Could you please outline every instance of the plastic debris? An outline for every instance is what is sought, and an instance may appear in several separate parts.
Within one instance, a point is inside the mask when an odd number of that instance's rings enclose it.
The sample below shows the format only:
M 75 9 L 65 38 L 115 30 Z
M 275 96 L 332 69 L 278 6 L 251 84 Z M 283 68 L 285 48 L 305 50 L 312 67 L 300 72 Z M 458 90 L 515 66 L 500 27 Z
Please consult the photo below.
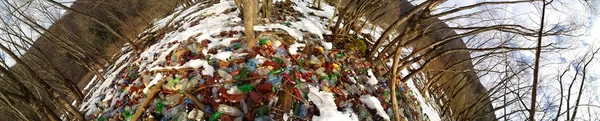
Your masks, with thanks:
M 143 52 L 149 57 L 144 57 L 139 63 L 127 65 L 122 69 L 115 69 L 116 74 L 123 75 L 107 79 L 116 81 L 105 84 L 102 94 L 94 95 L 88 104 L 82 107 L 88 120 L 130 120 L 140 105 L 145 100 L 152 100 L 142 117 L 146 119 L 163 120 L 192 120 L 199 121 L 205 119 L 211 121 L 224 120 L 248 120 L 263 121 L 286 120 L 325 120 L 329 119 L 356 120 L 390 120 L 391 100 L 390 92 L 386 84 L 388 79 L 382 76 L 386 69 L 372 67 L 370 62 L 366 61 L 361 53 L 351 49 L 337 48 L 316 34 L 307 32 L 292 33 L 288 30 L 301 18 L 307 17 L 291 6 L 297 6 L 291 3 L 277 2 L 274 6 L 281 8 L 274 16 L 280 16 L 272 22 L 282 26 L 272 27 L 262 33 L 271 33 L 260 38 L 255 48 L 248 48 L 244 43 L 242 31 L 230 30 L 218 32 L 213 35 L 199 34 L 186 41 L 175 41 L 163 40 L 153 48 L 165 48 L 157 52 Z M 425 119 L 412 90 L 402 83 L 400 87 L 398 98 L 405 118 L 412 120 Z M 151 88 L 158 80 L 166 80 L 155 99 L 146 98 Z M 222 1 L 218 4 L 203 3 L 200 8 L 231 6 L 227 2 L 233 1 Z M 218 16 L 201 14 L 204 21 Z M 190 99 L 184 92 L 192 94 L 197 102 Z M 210 39 L 193 40 L 208 35 Z M 226 14 L 233 16 L 239 14 L 235 11 Z M 202 26 L 201 22 L 194 26 Z M 296 34 L 300 34 L 300 38 L 296 38 Z M 237 22 L 231 26 L 238 26 Z

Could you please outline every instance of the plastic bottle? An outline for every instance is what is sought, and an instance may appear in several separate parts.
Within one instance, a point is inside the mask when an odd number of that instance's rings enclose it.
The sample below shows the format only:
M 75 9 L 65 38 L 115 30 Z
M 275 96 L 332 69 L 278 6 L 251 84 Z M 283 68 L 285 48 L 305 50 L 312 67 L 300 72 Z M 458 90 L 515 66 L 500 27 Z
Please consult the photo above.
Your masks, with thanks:
M 184 115 L 184 114 L 179 114 L 179 112 L 183 112 L 185 113 L 185 106 L 180 104 L 181 105 L 174 106 L 176 107 L 171 108 L 167 111 L 162 119 L 162 120 L 166 121 L 174 119 L 182 118 L 187 117 L 187 114 Z
M 259 42 L 260 45 L 267 45 L 271 42 L 265 37 L 264 37 L 260 39 Z
M 195 119 L 198 111 L 197 109 L 192 109 L 187 116 L 188 119 Z
M 259 92 L 266 93 L 271 92 L 272 90 L 272 86 L 273 88 L 272 84 L 268 83 L 262 83 L 264 84 L 260 84 L 256 86 L 256 88 Z
M 243 92 L 247 92 L 253 90 L 254 88 L 254 86 L 250 84 L 246 84 L 244 85 L 238 86 L 238 89 Z
M 337 82 L 338 78 L 339 77 L 335 74 L 330 74 L 329 77 L 329 85 L 333 85 Z
M 244 66 L 241 70 L 240 74 L 239 74 L 233 77 L 235 78 L 233 79 L 238 80 L 248 78 L 248 69 L 245 67 Z
M 187 81 L 194 82 L 197 84 L 200 83 L 200 79 L 201 77 L 196 75 L 190 78 L 191 77 L 187 77 L 190 79 Z
M 282 64 L 283 62 L 284 61 L 280 58 L 276 57 L 271 57 L 271 61 L 276 62 L 278 64 Z
M 248 107 L 245 101 L 246 100 L 241 100 L 240 103 L 242 110 L 244 114 L 247 113 L 248 113 Z
M 236 50 L 241 48 L 241 44 L 238 42 L 234 42 L 233 44 L 233 48 L 236 49 Z
M 166 96 L 163 103 L 167 105 L 173 105 L 177 103 L 178 101 L 182 96 L 179 94 L 171 94 L 167 96 Z
M 260 116 L 258 117 L 266 115 L 268 111 L 268 107 L 264 106 L 261 107 L 256 110 L 257 116 Z
M 185 78 L 180 81 L 182 88 L 181 86 L 181 90 L 185 90 L 184 91 L 195 87 L 196 85 L 197 87 L 198 81 L 195 81 L 189 80 L 186 78 Z
M 133 113 L 129 110 L 127 110 L 123 112 L 122 115 L 126 121 L 130 121 L 133 116 Z
M 298 103 L 295 103 L 293 106 L 293 115 L 299 116 L 300 110 L 300 105 L 302 104 Z
M 306 117 L 306 116 L 308 112 L 306 105 L 303 103 L 301 103 L 299 111 L 299 116 L 302 117 Z
M 243 121 L 243 117 L 238 117 L 233 120 L 235 121 Z
M 218 88 L 216 87 L 214 87 L 211 89 L 213 98 L 217 99 L 220 98 L 219 94 L 218 93 Z
M 156 102 L 155 113 L 158 115 L 162 115 L 163 107 L 164 109 L 163 104 L 162 102 L 159 98 L 157 104 Z
M 276 121 L 270 117 L 266 116 L 259 116 L 255 118 L 255 121 Z
M 191 44 L 187 46 L 188 51 L 189 50 L 194 54 L 198 54 L 198 50 L 197 49 L 196 50 L 197 46 L 196 44 Z
M 233 80 L 233 78 L 230 74 L 225 71 L 221 69 L 217 71 L 219 72 L 218 73 L 220 76 L 221 77 L 225 80 L 228 81 L 229 80 Z
M 317 64 L 318 65 L 323 63 L 316 57 L 317 56 L 312 55 L 310 57 L 310 63 L 313 64 Z
M 391 93 L 389 89 L 385 89 L 383 93 L 384 99 L 384 101 L 388 101 L 392 98 L 390 98 L 390 93 Z
M 220 118 L 222 114 L 223 113 L 218 111 L 216 112 L 212 115 L 209 117 L 209 121 L 218 121 L 219 117 Z
M 287 52 L 285 47 L 283 46 L 279 46 L 275 51 L 277 52 L 275 54 L 280 56 L 284 56 L 287 55 Z
M 273 74 L 271 75 L 276 75 L 282 73 L 285 69 L 286 68 L 282 68 L 280 69 L 276 69 L 269 72 L 269 75 Z
M 318 68 L 315 72 L 315 73 L 320 75 L 321 74 L 325 74 L 324 71 L 325 73 L 325 68 L 323 67 Z
M 256 71 L 259 75 L 268 75 L 269 71 L 267 68 L 257 68 Z
M 188 115 L 185 111 L 181 111 L 174 114 L 176 115 L 173 116 L 173 120 L 176 121 L 188 121 Z
M 211 106 L 209 105 L 205 105 L 205 110 L 204 111 L 210 114 L 210 113 L 214 113 L 211 111 L 213 110 Z
M 218 112 L 232 116 L 242 116 L 243 112 L 238 109 L 237 108 L 222 104 L 220 104 L 218 108 Z
M 268 82 L 275 86 L 279 86 L 280 85 L 283 78 L 282 76 L 276 76 L 272 74 L 269 74 L 268 77 Z
M 250 71 L 254 72 L 256 69 L 257 63 L 258 65 L 258 60 L 254 59 L 248 59 L 248 61 L 246 63 L 246 68 Z

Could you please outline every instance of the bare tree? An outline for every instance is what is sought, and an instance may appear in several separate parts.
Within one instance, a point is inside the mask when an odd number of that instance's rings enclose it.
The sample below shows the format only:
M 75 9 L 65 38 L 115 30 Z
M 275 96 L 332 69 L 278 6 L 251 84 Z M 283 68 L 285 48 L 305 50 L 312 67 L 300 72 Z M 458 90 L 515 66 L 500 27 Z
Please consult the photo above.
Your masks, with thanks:
M 273 10 L 273 1 L 271 0 L 263 0 L 262 2 L 262 6 L 261 6 L 262 8 L 263 16 L 265 19 L 265 21 L 270 22 L 271 14 Z
M 122 1 L 118 3 L 79 1 L 74 4 L 71 11 L 60 18 L 60 14 L 46 8 L 61 8 L 62 3 L 51 3 L 54 1 L 34 1 L 24 2 L 4 0 L 0 4 L 2 17 L 0 17 L 0 49 L 4 57 L 0 58 L 1 72 L 0 80 L 4 83 L 0 90 L 3 95 L 0 95 L 0 108 L 7 109 L 19 120 L 86 120 L 76 107 L 85 98 L 77 85 L 81 78 L 69 71 L 76 71 L 78 66 L 71 66 L 78 64 L 86 70 L 95 74 L 101 81 L 104 76 L 97 71 L 104 65 L 113 61 L 108 58 L 105 46 L 98 46 L 95 39 L 104 31 L 107 37 L 123 36 L 127 38 L 134 37 L 155 19 L 174 8 L 177 1 L 167 2 L 149 3 L 137 1 Z M 115 7 L 114 11 L 102 11 L 108 14 L 81 12 L 81 5 L 93 5 L 99 9 L 106 9 L 111 10 L 109 6 Z M 74 16 L 68 13 L 79 12 L 86 15 Z M 131 5 L 125 9 L 115 5 Z M 98 28 L 102 30 L 93 30 L 87 28 Z M 110 26 L 103 28 L 102 23 Z M 95 18 L 102 14 L 107 16 Z M 111 29 L 118 34 L 110 33 Z M 146 12 L 150 9 L 157 11 Z M 95 22 L 92 18 L 102 22 Z M 67 63 L 71 65 L 62 65 Z
M 537 46 L 535 54 L 536 54 L 534 70 L 533 75 L 532 94 L 530 110 L 529 115 L 530 115 L 529 118 L 530 121 L 535 121 L 536 103 L 537 90 L 538 86 L 539 76 L 539 70 L 542 44 L 542 40 L 544 29 L 544 22 L 546 7 L 546 6 L 550 4 L 545 2 L 547 1 L 543 0 L 542 3 L 542 13 L 541 17 L 540 28 L 538 32 L 538 37 Z
M 256 0 L 236 0 L 235 3 L 242 14 L 243 16 L 244 25 L 244 29 L 246 37 L 246 43 L 248 47 L 252 48 L 255 44 L 256 43 L 254 31 L 254 25 L 257 24 L 258 8 L 258 1 Z

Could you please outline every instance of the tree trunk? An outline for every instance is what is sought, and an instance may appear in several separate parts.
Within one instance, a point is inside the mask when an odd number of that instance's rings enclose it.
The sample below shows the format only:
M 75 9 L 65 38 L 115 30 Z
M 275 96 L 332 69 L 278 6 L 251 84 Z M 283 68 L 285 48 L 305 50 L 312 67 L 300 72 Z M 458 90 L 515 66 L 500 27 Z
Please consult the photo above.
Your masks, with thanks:
M 529 117 L 530 115 L 529 120 L 531 121 L 535 121 L 536 101 L 537 91 L 539 76 L 539 65 L 541 53 L 542 35 L 543 34 L 544 22 L 545 15 L 546 1 L 542 2 L 542 13 L 541 18 L 540 27 L 538 35 L 537 47 L 535 53 L 535 62 L 533 74 L 532 93 L 531 104 L 530 106 Z
M 161 90 L 162 86 L 165 81 L 162 79 L 150 89 L 147 94 L 148 94 L 148 96 L 140 106 L 137 110 L 134 115 L 131 119 L 131 121 L 137 121 L 145 111 L 147 107 L 158 94 L 158 91 Z M 154 77 L 157 78 L 163 78 L 161 77 Z
M 272 0 L 263 0 L 262 6 L 263 16 L 267 22 L 270 22 L 270 19 L 272 11 Z
M 258 8 L 257 10 L 258 5 L 258 1 L 256 0 L 243 0 L 243 10 L 245 13 L 243 16 L 243 17 L 246 39 L 247 46 L 251 48 L 255 45 L 255 41 L 254 28 L 253 28 L 257 18 Z

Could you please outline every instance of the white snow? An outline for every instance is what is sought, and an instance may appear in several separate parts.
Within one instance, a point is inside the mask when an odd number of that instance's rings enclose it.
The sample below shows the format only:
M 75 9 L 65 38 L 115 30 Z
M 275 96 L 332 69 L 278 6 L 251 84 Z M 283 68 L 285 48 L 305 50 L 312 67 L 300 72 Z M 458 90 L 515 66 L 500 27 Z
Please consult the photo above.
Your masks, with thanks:
M 325 50 L 329 50 L 333 49 L 333 43 L 329 42 L 322 41 L 322 45 Z
M 303 47 L 307 46 L 305 44 L 295 43 L 289 46 L 289 53 L 293 55 L 295 55 L 299 53 L 297 52 L 299 47 Z
M 309 89 L 308 99 L 315 104 L 318 108 L 320 112 L 320 116 L 313 116 L 312 120 L 315 121 L 327 121 L 331 120 L 350 121 L 358 121 L 357 115 L 352 112 L 342 112 L 338 111 L 336 105 L 334 101 L 334 97 L 332 93 L 328 92 L 319 91 L 319 88 L 311 85 L 308 85 Z
M 371 85 L 375 85 L 379 82 L 378 81 L 374 75 L 371 69 L 368 69 L 368 72 L 367 70 L 369 78 L 367 82 L 367 83 Z
M 226 51 L 224 52 L 220 52 L 213 56 L 216 58 L 220 60 L 225 61 L 234 53 L 230 51 Z
M 368 107 L 372 109 L 376 109 L 378 115 L 384 118 L 384 120 L 389 121 L 390 119 L 390 118 L 386 113 L 381 105 L 380 101 L 377 98 L 370 95 L 363 95 L 361 96 L 360 97 L 360 101 Z
M 185 64 L 184 63 L 184 68 L 187 64 L 188 67 L 197 68 L 195 69 L 202 67 L 204 68 L 202 72 L 202 75 L 206 75 L 213 76 L 214 72 L 215 71 L 213 67 L 206 62 L 205 60 L 195 59 L 190 61 Z
M 303 40 L 303 37 L 300 31 L 296 29 L 293 29 L 289 27 L 285 26 L 281 24 L 268 24 L 264 26 L 254 26 L 255 31 L 263 31 L 268 30 L 273 28 L 277 28 L 285 30 L 289 35 L 293 37 L 297 40 Z
M 163 67 L 156 67 L 149 69 L 150 71 L 165 70 L 170 70 L 174 69 L 176 70 L 190 68 L 197 69 L 201 67 L 203 68 L 202 72 L 202 76 L 203 75 L 213 76 L 215 69 L 204 60 L 198 59 L 193 59 L 195 60 L 191 60 L 185 64 L 181 66 Z
M 291 23 L 292 27 L 304 30 L 306 30 L 310 33 L 318 35 L 321 39 L 323 38 L 322 34 L 327 32 L 330 31 L 322 27 L 326 27 L 323 24 L 319 23 L 316 19 L 311 17 L 312 18 L 302 19 L 302 20 L 297 22 L 293 22 Z
M 83 90 L 86 90 L 90 88 L 92 84 L 96 84 L 95 83 L 97 76 L 95 76 L 91 79 L 90 83 L 89 81 L 88 83 L 84 88 Z
M 160 81 L 163 77 L 162 73 L 157 73 L 153 80 L 145 87 L 147 88 L 144 88 L 143 92 L 146 93 L 148 89 L 149 89 L 154 85 Z
M 430 120 L 431 121 L 441 121 L 439 113 L 429 105 L 427 105 L 432 103 L 426 103 L 424 98 L 423 97 L 420 93 L 412 92 L 415 96 L 421 106 L 420 107 L 422 108 L 422 112 L 427 115 Z M 415 85 L 412 79 L 411 79 L 407 81 L 406 84 L 411 90 L 418 90 L 415 86 Z

